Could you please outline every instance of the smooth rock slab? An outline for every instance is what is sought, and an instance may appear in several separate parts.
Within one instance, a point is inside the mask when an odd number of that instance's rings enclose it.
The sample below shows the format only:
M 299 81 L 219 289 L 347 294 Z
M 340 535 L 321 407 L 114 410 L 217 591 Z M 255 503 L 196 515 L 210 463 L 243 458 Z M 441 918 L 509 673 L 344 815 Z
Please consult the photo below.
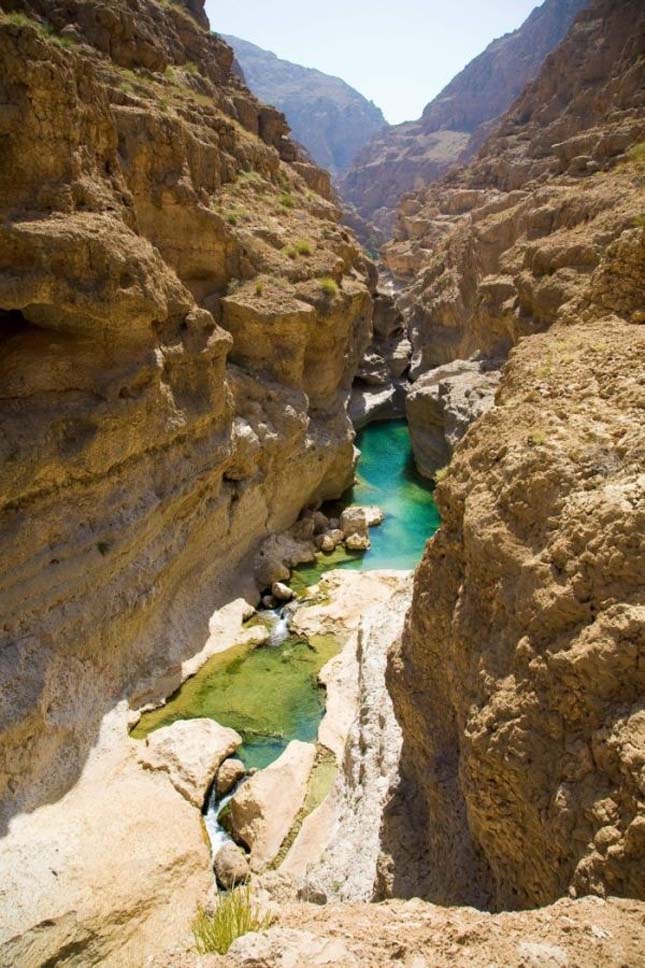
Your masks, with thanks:
M 267 768 L 255 774 L 243 784 L 231 800 L 229 805 L 230 829 L 235 840 L 244 845 L 250 850 L 250 861 L 252 870 L 257 872 L 272 862 L 277 855 L 304 802 L 309 778 L 316 754 L 315 745 L 293 740 L 279 758 Z
M 209 787 L 222 762 L 241 745 L 242 740 L 238 733 L 206 718 L 181 720 L 159 729 L 149 735 L 139 756 L 143 767 L 166 772 L 174 786 L 190 803 L 201 809 Z

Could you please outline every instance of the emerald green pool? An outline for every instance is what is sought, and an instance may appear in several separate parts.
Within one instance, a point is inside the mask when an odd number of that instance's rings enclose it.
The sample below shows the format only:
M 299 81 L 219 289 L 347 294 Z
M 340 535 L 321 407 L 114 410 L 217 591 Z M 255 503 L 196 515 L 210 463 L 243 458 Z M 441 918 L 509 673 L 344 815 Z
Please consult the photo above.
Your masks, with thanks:
M 262 768 L 277 758 L 291 740 L 314 741 L 324 710 L 324 693 L 316 681 L 321 668 L 341 647 L 332 636 L 319 636 L 309 642 L 289 635 L 279 646 L 266 646 L 252 650 L 243 646 L 210 659 L 195 676 L 187 680 L 163 708 L 144 714 L 131 735 L 141 739 L 153 730 L 177 720 L 204 716 L 237 730 L 245 740 L 239 754 L 249 768 Z M 408 429 L 404 420 L 371 425 L 358 434 L 357 445 L 361 451 L 357 484 L 334 507 L 336 514 L 349 503 L 377 504 L 386 514 L 383 524 L 370 530 L 372 548 L 363 555 L 350 555 L 344 551 L 319 556 L 316 565 L 298 570 L 292 582 L 294 589 L 315 583 L 323 572 L 335 567 L 366 569 L 390 568 L 413 569 L 421 556 L 425 542 L 439 526 L 439 517 L 429 484 L 418 475 L 414 467 Z
M 341 550 L 327 556 L 320 555 L 315 565 L 298 568 L 297 582 L 306 585 L 315 583 L 323 572 L 334 567 L 344 567 L 367 570 L 380 569 L 412 569 L 419 563 L 426 542 L 439 527 L 440 520 L 431 485 L 416 471 L 407 424 L 403 419 L 369 425 L 358 433 L 356 443 L 361 452 L 357 473 L 358 483 L 331 508 L 337 512 L 349 504 L 377 504 L 385 513 L 385 520 L 380 526 L 370 529 L 371 549 L 364 554 L 352 555 Z

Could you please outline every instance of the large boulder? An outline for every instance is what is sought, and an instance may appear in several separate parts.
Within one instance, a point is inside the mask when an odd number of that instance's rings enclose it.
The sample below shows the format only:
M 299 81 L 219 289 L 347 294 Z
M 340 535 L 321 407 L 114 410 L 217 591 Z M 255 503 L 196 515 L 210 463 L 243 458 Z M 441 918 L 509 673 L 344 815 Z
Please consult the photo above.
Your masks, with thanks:
M 304 802 L 309 778 L 316 755 L 315 745 L 294 740 L 288 746 L 281 756 L 267 768 L 255 774 L 241 786 L 230 802 L 228 813 L 228 824 L 235 840 L 250 850 L 251 870 L 258 871 L 270 864 L 276 857 Z
M 356 534 L 368 536 L 368 515 L 363 507 L 355 506 L 351 506 L 344 509 L 341 515 L 340 524 L 341 529 L 346 537 Z
M 501 375 L 499 362 L 468 360 L 457 360 L 451 363 L 436 368 L 423 375 L 411 388 L 407 395 L 406 409 L 415 459 L 419 472 L 432 479 L 438 470 L 449 463 L 454 448 L 473 422 L 493 405 L 496 391 Z
M 225 760 L 220 767 L 217 773 L 216 782 L 216 791 L 218 798 L 225 796 L 246 773 L 246 768 L 243 762 L 235 757 L 232 757 Z
M 238 733 L 231 729 L 223 727 L 211 719 L 200 718 L 189 720 L 181 720 L 159 729 L 149 735 L 140 754 L 140 760 L 145 767 L 166 772 L 176 789 L 194 806 L 201 808 L 210 785 L 222 762 L 241 745 L 242 740 Z
M 248 859 L 243 849 L 233 843 L 226 843 L 217 853 L 213 863 L 213 867 L 218 883 L 227 890 L 244 883 L 248 880 L 250 873 Z

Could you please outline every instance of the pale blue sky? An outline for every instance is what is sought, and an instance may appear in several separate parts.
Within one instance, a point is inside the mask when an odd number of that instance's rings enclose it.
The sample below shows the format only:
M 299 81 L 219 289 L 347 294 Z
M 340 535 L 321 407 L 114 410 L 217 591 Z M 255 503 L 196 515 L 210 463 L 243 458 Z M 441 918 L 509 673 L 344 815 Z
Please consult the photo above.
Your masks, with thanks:
M 539 0 L 379 0 L 327 0 L 320 4 L 287 0 L 207 0 L 206 7 L 213 30 L 239 36 L 275 53 L 280 57 L 339 76 L 381 107 L 388 121 L 394 123 L 419 117 L 423 108 L 459 70 L 493 39 L 519 26 Z

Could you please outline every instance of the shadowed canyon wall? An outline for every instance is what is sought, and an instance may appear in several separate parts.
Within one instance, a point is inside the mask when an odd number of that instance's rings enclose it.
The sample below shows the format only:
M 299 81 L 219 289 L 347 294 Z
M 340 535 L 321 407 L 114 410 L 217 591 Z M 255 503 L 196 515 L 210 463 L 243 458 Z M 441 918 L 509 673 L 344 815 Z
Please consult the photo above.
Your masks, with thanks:
M 496 908 L 522 908 L 548 903 L 565 894 L 645 896 L 645 728 L 643 658 L 645 648 L 643 438 L 645 239 L 642 214 L 645 183 L 642 56 L 645 20 L 640 2 L 598 0 L 584 12 L 470 167 L 403 204 L 403 217 L 425 222 L 422 246 L 403 238 L 391 248 L 412 257 L 416 274 L 402 300 L 410 325 L 415 376 L 471 354 L 509 356 L 493 408 L 473 424 L 462 440 L 436 491 L 443 522 L 416 574 L 414 595 L 401 646 L 390 659 L 389 682 L 404 735 L 402 795 L 392 803 L 385 828 L 395 855 L 394 892 L 419 893 L 442 903 L 468 903 Z M 405 847 L 401 829 L 425 831 Z

